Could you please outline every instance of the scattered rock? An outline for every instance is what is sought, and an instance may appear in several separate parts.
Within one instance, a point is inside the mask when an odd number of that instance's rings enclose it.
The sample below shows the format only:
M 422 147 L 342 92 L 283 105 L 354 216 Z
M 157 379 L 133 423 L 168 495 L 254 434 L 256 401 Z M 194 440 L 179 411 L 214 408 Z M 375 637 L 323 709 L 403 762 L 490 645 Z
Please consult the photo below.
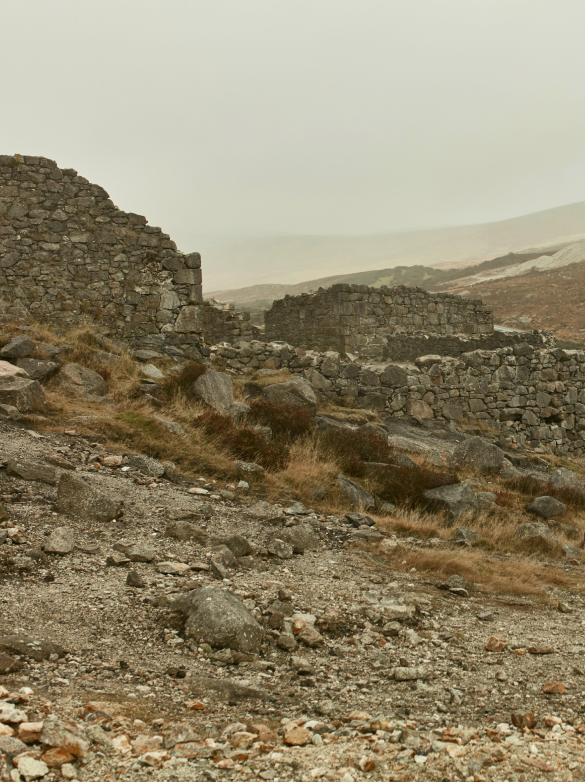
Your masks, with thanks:
M 235 465 L 237 474 L 247 479 L 262 478 L 265 474 L 265 469 L 259 465 L 251 462 L 247 462 L 236 460 Z
M 310 731 L 303 727 L 293 723 L 285 726 L 283 734 L 283 740 L 285 744 L 293 746 L 302 746 L 311 741 L 312 735 Z
M 90 395 L 101 397 L 106 396 L 108 389 L 107 382 L 96 372 L 88 368 L 78 364 L 72 363 L 63 365 L 56 376 L 55 381 L 56 385 L 62 390 L 75 395 L 84 397 Z
M 63 648 L 57 644 L 50 641 L 42 640 L 23 635 L 0 636 L 0 650 L 10 654 L 15 654 L 38 661 L 46 660 L 55 655 L 55 659 L 64 657 L 65 653 Z
M 205 373 L 200 376 L 190 388 L 190 393 L 204 402 L 218 412 L 224 415 L 229 415 L 233 402 L 233 381 L 230 374 L 219 372 L 209 366 Z
M 235 595 L 217 586 L 211 585 L 191 592 L 174 600 L 172 604 L 173 609 L 186 615 L 185 634 L 187 638 L 192 638 L 198 643 L 208 643 L 212 648 L 221 649 L 228 648 L 234 651 L 249 653 L 257 653 L 264 636 L 264 631 L 250 612 Z
M 280 559 L 292 559 L 294 551 L 293 546 L 289 543 L 284 541 L 280 538 L 274 538 L 268 543 L 267 548 L 268 553 Z
M 567 694 L 568 691 L 566 687 L 562 682 L 558 681 L 552 681 L 544 684 L 542 689 L 543 693 L 548 694 Z
M 281 540 L 292 545 L 294 554 L 302 554 L 307 550 L 318 550 L 320 546 L 320 539 L 310 524 L 299 524 L 292 527 L 285 528 L 278 533 Z
M 61 720 L 53 716 L 49 716 L 44 720 L 43 729 L 40 738 L 40 742 L 46 746 L 59 748 L 69 753 L 75 757 L 85 757 L 89 749 L 89 743 L 86 738 L 85 734 L 81 727 L 71 720 Z
M 497 652 L 502 651 L 508 647 L 508 642 L 506 639 L 496 636 L 491 636 L 484 648 L 488 651 Z
M 243 557 L 252 553 L 252 547 L 249 541 L 243 536 L 235 534 L 230 536 L 217 539 L 217 543 L 227 547 L 235 557 Z
M 183 576 L 192 568 L 187 564 L 173 561 L 157 562 L 156 568 L 159 573 L 168 575 L 179 576 Z
M 454 539 L 456 543 L 465 545 L 470 546 L 478 540 L 480 536 L 478 532 L 467 527 L 458 527 L 455 532 L 455 537 Z
M 24 480 L 37 481 L 53 485 L 57 483 L 56 472 L 53 468 L 43 464 L 21 460 L 10 460 L 7 466 L 7 474 L 14 475 Z
M 5 675 L 9 673 L 18 671 L 24 667 L 24 665 L 22 662 L 3 652 L 0 652 L 0 675 Z
M 6 406 L 14 407 L 21 413 L 30 413 L 44 408 L 46 403 L 44 392 L 42 387 L 38 381 L 22 377 L 0 377 L 0 403 Z
M 429 502 L 432 508 L 438 511 L 444 511 L 450 521 L 456 521 L 462 514 L 471 513 L 476 513 L 479 508 L 478 501 L 475 494 L 467 482 L 462 482 L 425 491 L 424 496 Z
M 75 534 L 72 528 L 64 526 L 53 529 L 42 545 L 43 550 L 49 554 L 58 554 L 63 555 L 71 553 L 75 547 Z
M 106 523 L 122 516 L 122 504 L 106 495 L 86 481 L 68 473 L 63 473 L 59 481 L 56 506 L 56 510 L 61 513 L 77 517 L 87 521 L 92 521 L 100 523 Z
M 159 478 L 163 476 L 165 472 L 164 466 L 159 462 L 153 458 L 138 454 L 130 454 L 127 458 L 127 462 L 131 469 L 135 469 L 138 470 L 147 476 Z
M 29 377 L 34 380 L 38 380 L 43 378 L 47 378 L 54 374 L 59 368 L 59 364 L 55 362 L 47 360 L 41 360 L 30 358 L 20 358 L 17 362 L 17 366 L 24 370 Z
M 145 582 L 138 572 L 134 570 L 130 570 L 127 576 L 126 585 L 135 588 L 141 588 L 145 587 Z
M 584 553 L 582 549 L 578 547 L 568 544 L 563 544 L 562 549 L 564 555 L 567 559 L 582 560 Z
M 206 543 L 209 537 L 207 533 L 189 522 L 185 520 L 172 520 L 165 525 L 164 536 L 184 541 L 193 539 L 202 544 Z
M 514 534 L 515 538 L 537 545 L 545 544 L 545 548 L 559 548 L 559 542 L 548 527 L 543 522 L 528 522 L 518 527 Z
M 0 360 L 0 378 L 13 377 L 17 377 L 30 378 L 30 376 L 26 370 L 22 367 L 13 364 L 6 361 Z
M 21 757 L 18 763 L 18 774 L 22 776 L 26 781 L 31 780 L 38 779 L 49 773 L 49 768 L 46 763 L 41 760 L 35 760 L 31 755 L 26 755 Z
M 430 671 L 423 666 L 407 667 L 397 667 L 394 671 L 394 679 L 399 682 L 429 679 L 432 675 Z
M 35 348 L 34 342 L 26 335 L 19 335 L 12 338 L 8 344 L 0 350 L 0 357 L 4 359 L 16 359 L 32 355 Z
M 375 500 L 373 495 L 362 487 L 359 483 L 346 476 L 339 474 L 337 477 L 337 485 L 343 495 L 352 505 L 360 510 L 365 510 L 375 507 Z
M 553 497 L 547 496 L 536 497 L 525 509 L 529 512 L 546 519 L 554 517 L 559 517 L 564 515 L 566 511 L 566 505 Z
M 292 380 L 284 383 L 273 384 L 265 387 L 262 394 L 263 399 L 274 403 L 292 405 L 298 407 L 306 408 L 314 416 L 316 412 L 317 404 L 317 398 L 311 384 L 303 378 L 295 376 Z
M 499 472 L 502 468 L 505 457 L 504 452 L 498 447 L 489 443 L 480 437 L 472 437 L 465 440 L 457 446 L 453 452 L 453 460 L 455 464 L 473 468 L 481 472 Z
M 550 476 L 549 481 L 549 485 L 554 488 L 565 489 L 563 488 L 575 489 L 580 491 L 584 491 L 584 486 L 583 482 L 579 476 L 571 470 L 561 467 L 553 472 Z

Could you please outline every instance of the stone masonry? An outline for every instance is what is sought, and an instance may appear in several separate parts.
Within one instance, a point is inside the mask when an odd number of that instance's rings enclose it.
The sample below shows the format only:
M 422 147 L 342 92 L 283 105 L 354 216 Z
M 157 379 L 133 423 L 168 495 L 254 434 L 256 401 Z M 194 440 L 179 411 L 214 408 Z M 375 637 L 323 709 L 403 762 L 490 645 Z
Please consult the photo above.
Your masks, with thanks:
M 250 337 L 251 329 L 246 320 L 211 304 L 202 307 L 201 260 L 199 253 L 183 254 L 160 228 L 149 226 L 145 217 L 122 211 L 114 205 L 103 188 L 90 182 L 72 169 L 60 169 L 54 161 L 42 157 L 2 155 L 0 159 L 0 296 L 9 304 L 19 301 L 37 318 L 70 327 L 91 319 L 105 333 L 134 347 L 150 348 L 171 354 L 195 357 L 207 327 L 211 331 L 214 341 Z
M 316 292 L 277 300 L 265 314 L 266 336 L 268 341 L 281 340 L 301 347 L 336 351 L 374 360 L 386 359 L 392 353 L 391 342 L 394 337 L 422 332 L 436 337 L 458 335 L 479 337 L 493 333 L 493 321 L 492 308 L 479 300 L 469 300 L 450 294 L 437 294 L 429 293 L 420 288 L 410 288 L 405 286 L 372 288 L 364 285 L 337 284 L 328 289 L 321 288 Z
M 560 454 L 585 455 L 585 352 L 559 349 L 536 349 L 527 342 L 494 350 L 475 350 L 456 358 L 433 356 L 419 357 L 413 365 L 362 364 L 343 357 L 337 352 L 308 351 L 285 344 L 254 342 L 212 347 L 212 360 L 223 362 L 232 371 L 245 373 L 257 369 L 285 369 L 308 380 L 322 399 L 334 401 L 351 400 L 356 406 L 376 411 L 382 416 L 402 417 L 406 415 L 455 421 L 463 420 L 481 422 L 522 446 L 543 447 Z

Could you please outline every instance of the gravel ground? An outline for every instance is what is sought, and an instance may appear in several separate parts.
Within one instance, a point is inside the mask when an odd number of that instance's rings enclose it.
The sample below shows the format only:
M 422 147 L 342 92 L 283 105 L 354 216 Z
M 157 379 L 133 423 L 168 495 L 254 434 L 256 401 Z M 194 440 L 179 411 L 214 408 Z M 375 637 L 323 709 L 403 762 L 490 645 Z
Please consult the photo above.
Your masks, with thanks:
M 471 590 L 465 599 L 417 575 L 393 573 L 344 519 L 283 511 L 291 502 L 272 507 L 223 484 L 184 481 L 181 485 L 100 463 L 108 454 L 101 446 L 72 435 L 45 436 L 0 422 L 0 458 L 9 469 L 0 470 L 0 494 L 10 517 L 0 528 L 19 531 L 0 547 L 0 634 L 27 636 L 57 643 L 64 652 L 43 661 L 22 657 L 23 669 L 0 677 L 0 757 L 4 732 L 18 734 L 18 723 L 1 718 L 11 702 L 32 723 L 55 717 L 77 722 L 89 744 L 87 752 L 39 778 L 208 780 L 442 780 L 585 780 L 585 613 L 582 598 L 552 590 L 546 603 Z M 174 596 L 212 583 L 232 591 L 267 629 L 259 655 L 224 654 L 182 639 L 182 618 L 169 607 Z M 66 469 L 86 476 L 113 499 L 124 501 L 124 517 L 104 525 L 60 515 L 54 510 L 59 476 Z M 318 536 L 319 548 L 284 560 L 268 555 L 267 547 L 283 526 L 310 523 Z M 217 540 L 236 533 L 249 541 L 253 553 L 223 580 L 215 578 L 208 566 Z M 61 557 L 40 551 L 48 533 L 60 525 L 74 529 L 76 549 Z M 8 472 L 13 459 L 55 468 L 53 483 L 22 479 Z M 164 537 L 166 523 L 174 517 L 189 517 L 201 532 L 197 542 Z M 298 629 L 314 628 L 310 647 L 298 641 L 291 651 L 280 647 L 283 614 Z M 155 551 L 153 561 L 110 565 L 108 560 L 131 542 Z M 192 567 L 180 578 L 157 572 L 162 561 Z M 40 760 L 48 745 L 29 739 L 28 756 Z M 144 579 L 142 589 L 125 585 L 130 567 Z M 4 775 L 16 782 L 19 774 L 6 759 Z M 560 694 L 542 692 L 555 681 Z M 235 499 L 223 499 L 219 490 L 233 492 Z M 412 540 L 401 545 L 438 545 Z M 195 487 L 209 494 L 189 493 Z

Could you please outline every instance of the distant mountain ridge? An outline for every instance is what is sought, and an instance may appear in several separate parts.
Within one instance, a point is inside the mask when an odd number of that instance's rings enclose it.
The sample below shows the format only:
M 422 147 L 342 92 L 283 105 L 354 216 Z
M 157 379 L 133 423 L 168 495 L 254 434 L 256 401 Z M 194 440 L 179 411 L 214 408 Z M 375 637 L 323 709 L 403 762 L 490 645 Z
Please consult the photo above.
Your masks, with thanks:
M 369 272 L 373 269 L 386 271 L 400 265 L 438 266 L 442 264 L 481 261 L 514 252 L 534 250 L 556 244 L 575 242 L 585 237 L 585 201 L 492 223 L 364 236 L 285 236 L 251 237 L 222 241 L 202 241 L 197 248 L 203 254 L 205 295 L 225 301 L 241 302 L 240 289 L 261 286 L 275 286 L 276 294 L 264 287 L 256 298 L 274 298 L 283 295 L 283 286 L 291 293 L 298 292 L 295 287 L 308 281 L 314 286 L 324 280 L 329 284 L 347 276 Z M 250 292 L 246 291 L 243 298 L 250 299 Z

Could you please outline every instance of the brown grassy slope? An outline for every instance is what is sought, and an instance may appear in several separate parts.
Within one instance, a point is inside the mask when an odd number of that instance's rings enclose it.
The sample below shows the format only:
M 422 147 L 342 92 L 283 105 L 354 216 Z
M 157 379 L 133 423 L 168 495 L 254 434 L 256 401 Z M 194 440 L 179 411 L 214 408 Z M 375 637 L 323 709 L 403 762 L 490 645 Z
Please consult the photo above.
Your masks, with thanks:
M 585 342 L 585 263 L 580 263 L 554 270 L 539 272 L 532 272 L 525 275 L 479 284 L 470 288 L 470 297 L 483 299 L 493 307 L 495 321 L 504 325 L 525 329 L 553 329 L 559 338 L 579 342 Z M 456 286 L 448 288 L 450 292 L 457 293 L 463 288 Z M 529 317 L 529 323 L 518 322 L 519 317 Z
M 227 423 L 229 438 L 225 437 L 225 422 L 209 425 L 210 418 L 202 404 L 175 391 L 158 406 L 141 400 L 137 394 L 139 368 L 127 354 L 121 354 L 119 361 L 106 363 L 99 355 L 101 348 L 86 328 L 60 336 L 45 327 L 39 327 L 42 339 L 54 344 L 69 344 L 73 346 L 59 358 L 63 361 L 75 360 L 99 372 L 107 379 L 112 406 L 65 395 L 52 380 L 45 385 L 48 406 L 42 417 L 31 417 L 31 423 L 42 431 L 61 431 L 73 428 L 79 434 L 102 435 L 111 451 L 138 452 L 176 463 L 180 471 L 190 477 L 216 477 L 226 486 L 235 479 L 234 456 L 229 444 L 239 444 L 245 425 L 239 428 Z M 585 578 L 580 569 L 564 562 L 558 550 L 528 550 L 513 537 L 518 524 L 534 519 L 524 509 L 532 497 L 544 491 L 529 484 L 512 486 L 496 477 L 479 476 L 460 469 L 457 477 L 479 479 L 482 489 L 497 492 L 499 504 L 472 520 L 460 519 L 459 524 L 467 523 L 481 533 L 481 542 L 472 549 L 454 550 L 448 542 L 453 536 L 454 527 L 443 515 L 430 512 L 418 503 L 402 502 L 393 514 L 382 517 L 374 515 L 381 530 L 399 537 L 441 538 L 447 547 L 439 550 L 401 545 L 381 552 L 396 570 L 409 570 L 413 567 L 434 577 L 447 576 L 455 572 L 482 583 L 487 590 L 543 594 L 547 586 L 564 585 L 580 591 L 585 585 Z M 264 497 L 274 501 L 284 496 L 301 500 L 321 513 L 342 516 L 350 509 L 336 485 L 337 473 L 350 469 L 355 460 L 348 460 L 348 444 L 344 442 L 337 451 L 332 442 L 318 433 L 308 432 L 289 442 L 284 434 L 281 444 L 289 448 L 290 458 L 286 467 L 268 469 L 265 479 L 252 486 L 251 498 Z M 568 497 L 569 510 L 562 523 L 578 528 L 580 538 L 585 528 L 581 503 Z M 368 489 L 380 491 L 379 479 L 374 475 L 363 474 L 357 462 L 355 477 Z M 152 415 L 180 423 L 187 432 L 187 437 L 180 437 L 167 431 Z M 325 499 L 316 502 L 310 492 L 317 484 L 326 487 Z M 423 456 L 410 454 L 414 461 L 422 465 Z M 574 541 L 559 532 L 560 543 Z M 167 359 L 159 361 L 162 367 L 168 365 Z

